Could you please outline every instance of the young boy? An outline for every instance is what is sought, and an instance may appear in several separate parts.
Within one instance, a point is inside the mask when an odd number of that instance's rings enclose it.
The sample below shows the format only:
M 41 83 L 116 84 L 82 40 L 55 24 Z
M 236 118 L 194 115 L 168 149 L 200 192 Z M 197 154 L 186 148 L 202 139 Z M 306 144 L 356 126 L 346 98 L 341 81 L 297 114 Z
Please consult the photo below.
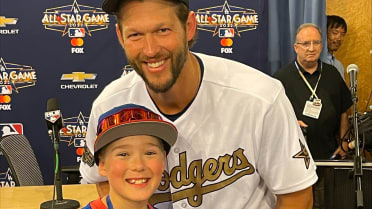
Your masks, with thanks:
M 115 108 L 103 114 L 99 119 L 97 130 L 97 135 L 94 148 L 95 161 L 98 166 L 100 175 L 107 177 L 110 186 L 110 190 L 109 194 L 88 204 L 83 209 L 150 209 L 155 208 L 147 202 L 153 193 L 159 186 L 165 166 L 165 160 L 170 148 L 175 142 L 177 138 L 177 130 L 172 124 L 165 121 L 158 115 L 142 106 L 131 104 L 126 104 Z

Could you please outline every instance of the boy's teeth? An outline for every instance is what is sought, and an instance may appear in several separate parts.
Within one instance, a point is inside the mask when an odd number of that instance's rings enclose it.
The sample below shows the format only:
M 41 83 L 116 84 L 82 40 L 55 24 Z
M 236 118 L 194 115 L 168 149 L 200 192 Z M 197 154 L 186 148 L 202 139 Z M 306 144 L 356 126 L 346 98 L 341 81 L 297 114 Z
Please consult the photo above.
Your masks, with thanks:
M 142 184 L 147 182 L 147 180 L 145 179 L 133 179 L 129 180 L 129 183 L 134 184 Z
M 162 60 L 162 61 L 150 63 L 148 63 L 148 66 L 154 68 L 158 67 L 164 63 L 164 60 Z

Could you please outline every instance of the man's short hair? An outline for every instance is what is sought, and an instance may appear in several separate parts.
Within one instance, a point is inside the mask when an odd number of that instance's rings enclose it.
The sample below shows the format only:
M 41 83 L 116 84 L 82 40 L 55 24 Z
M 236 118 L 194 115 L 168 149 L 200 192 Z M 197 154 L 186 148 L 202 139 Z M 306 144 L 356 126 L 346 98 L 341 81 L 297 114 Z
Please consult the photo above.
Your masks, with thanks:
M 345 30 L 345 34 L 347 31 L 347 25 L 345 21 L 342 17 L 335 15 L 328 15 L 327 18 L 327 28 L 337 28 L 341 27 Z
M 296 32 L 295 39 L 296 37 L 295 43 L 299 42 L 298 41 L 297 37 L 300 31 L 305 28 L 309 27 L 313 27 L 313 28 L 317 29 L 320 35 L 320 37 L 322 37 L 322 33 L 320 28 L 315 24 L 311 23 L 305 23 L 301 25 L 300 25 L 297 30 Z

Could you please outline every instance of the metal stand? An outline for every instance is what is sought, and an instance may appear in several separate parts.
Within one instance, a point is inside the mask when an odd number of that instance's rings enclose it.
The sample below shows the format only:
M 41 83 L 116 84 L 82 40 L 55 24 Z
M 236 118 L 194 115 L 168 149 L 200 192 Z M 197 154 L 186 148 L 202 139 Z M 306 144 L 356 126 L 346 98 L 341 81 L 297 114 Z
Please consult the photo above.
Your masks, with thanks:
M 58 135 L 59 135 L 57 126 L 52 125 L 52 137 L 54 146 L 55 154 L 54 165 L 55 163 L 55 171 L 54 190 L 56 191 L 57 195 L 57 199 L 50 200 L 42 203 L 41 202 L 40 209 L 76 209 L 80 207 L 80 203 L 78 201 L 74 200 L 67 199 L 63 199 L 62 188 L 62 177 L 61 166 L 59 156 L 59 139 Z
M 353 103 L 353 122 L 354 130 L 355 146 L 354 167 L 354 180 L 355 184 L 356 200 L 356 207 L 357 209 L 361 209 L 364 207 L 363 202 L 362 180 L 363 171 L 362 164 L 362 159 L 360 153 L 360 145 L 358 129 L 358 117 L 357 104 L 357 100 L 356 87 L 352 87 L 351 90 L 352 97 Z

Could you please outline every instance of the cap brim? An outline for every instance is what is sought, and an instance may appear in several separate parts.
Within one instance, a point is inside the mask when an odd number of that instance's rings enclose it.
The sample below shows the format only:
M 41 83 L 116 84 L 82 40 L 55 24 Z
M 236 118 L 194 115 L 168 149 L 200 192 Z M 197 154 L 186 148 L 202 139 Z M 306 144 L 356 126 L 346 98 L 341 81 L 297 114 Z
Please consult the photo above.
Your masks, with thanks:
M 96 143 L 94 149 L 95 153 L 101 149 L 108 144 L 120 138 L 129 136 L 142 135 L 148 135 L 157 137 L 161 139 L 170 146 L 174 145 L 176 141 L 178 134 L 176 128 L 172 125 L 170 123 L 157 121 L 141 121 L 137 122 L 133 122 L 116 126 L 105 132 L 96 139 Z M 170 150 L 166 150 L 167 152 Z

